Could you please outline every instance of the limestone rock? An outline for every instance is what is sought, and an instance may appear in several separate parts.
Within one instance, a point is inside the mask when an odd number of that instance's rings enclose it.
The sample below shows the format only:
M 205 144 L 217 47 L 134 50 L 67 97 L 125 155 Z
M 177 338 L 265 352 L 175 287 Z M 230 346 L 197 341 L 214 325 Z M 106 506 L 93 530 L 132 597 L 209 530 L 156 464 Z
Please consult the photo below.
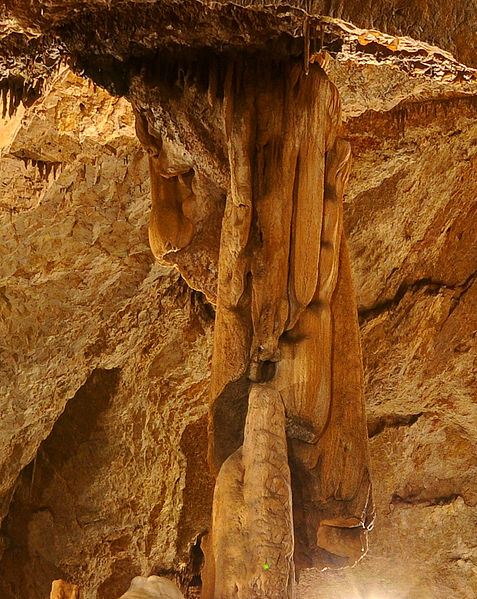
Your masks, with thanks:
M 268 597 L 276 599 L 295 597 L 294 542 L 291 479 L 287 456 L 287 441 L 285 433 L 285 411 L 283 402 L 278 391 L 269 384 L 254 384 L 250 392 L 249 405 L 244 431 L 244 444 L 226 459 L 218 475 L 214 495 L 211 538 L 205 553 L 206 565 L 203 578 L 203 597 L 212 599 L 216 597 Z
M 183 599 L 183 595 L 172 582 L 165 578 L 156 576 L 145 577 L 139 576 L 132 580 L 129 590 L 119 599 Z
M 18 112 L 2 131 L 1 241 L 0 286 L 2 358 L 0 420 L 2 517 L 0 595 L 6 599 L 45 599 L 55 578 L 78 581 L 86 599 L 118 599 L 135 575 L 176 573 L 187 597 L 197 596 L 202 556 L 199 544 L 209 526 L 213 482 L 205 465 L 207 404 L 213 310 L 199 294 L 190 290 L 172 269 L 155 264 L 148 248 L 147 227 L 150 209 L 147 158 L 136 140 L 130 107 L 65 71 L 41 101 Z M 343 209 L 360 312 L 377 517 L 367 558 L 354 569 L 340 572 L 306 572 L 300 580 L 299 597 L 317 599 L 383 596 L 395 599 L 473 599 L 476 595 L 476 449 L 475 374 L 476 286 L 475 91 L 426 87 L 421 79 L 408 79 L 392 67 L 330 64 L 341 92 L 353 154 L 351 178 Z M 459 50 L 470 54 L 473 46 L 464 32 Z M 439 27 L 447 18 L 435 19 L 436 10 L 423 27 Z M 453 29 L 442 26 L 437 35 L 452 42 Z M 472 24 L 472 14 L 460 21 L 464 30 Z M 218 196 L 224 192 L 223 180 L 215 179 Z M 409 14 L 430 5 L 416 2 Z M 412 18 L 407 30 L 421 25 Z M 207 158 L 207 148 L 196 153 Z
M 52 584 L 52 588 L 50 596 L 50 599 L 79 599 L 79 591 L 78 586 L 61 580 L 55 580 Z
M 210 518 L 212 488 L 206 465 L 206 413 L 212 314 L 198 294 L 191 293 L 173 270 L 157 266 L 148 246 L 147 228 L 151 204 L 147 160 L 135 135 L 133 114 L 127 102 L 113 98 L 67 71 L 56 82 L 48 95 L 16 121 L 16 132 L 3 149 L 0 168 L 11 177 L 8 192 L 2 190 L 1 239 L 1 412 L 0 435 L 2 516 L 10 513 L 3 527 L 0 595 L 6 599 L 48 596 L 52 579 L 76 580 L 85 598 L 118 597 L 127 589 L 133 576 L 175 568 L 190 561 L 189 552 Z M 30 161 L 26 168 L 21 158 L 25 154 L 44 161 L 65 159 L 60 169 L 46 177 Z
M 295 566 L 299 569 L 313 565 L 322 567 L 350 565 L 364 556 L 367 530 L 373 523 L 362 391 L 361 357 L 347 252 L 342 235 L 342 195 L 349 173 L 350 145 L 341 138 L 341 111 L 337 91 L 320 68 L 312 64 L 307 75 L 300 61 L 255 56 L 234 61 L 199 53 L 193 61 L 163 62 L 167 77 L 161 69 L 145 69 L 133 82 L 137 135 L 148 152 L 153 206 L 149 231 L 152 250 L 159 260 L 173 262 L 194 286 L 207 293 L 212 288 L 217 310 L 212 361 L 209 454 L 215 472 L 242 444 L 250 381 L 267 382 L 278 392 L 285 405 L 288 420 L 312 431 L 312 439 L 291 438 L 289 448 L 294 498 Z M 242 597 L 258 592 L 278 596 L 281 592 L 276 572 L 283 572 L 282 582 L 294 580 L 288 566 L 278 567 L 279 556 L 269 548 L 275 566 L 266 576 L 267 583 L 255 582 L 255 563 L 244 562 L 234 575 L 235 560 L 222 557 L 228 554 L 221 536 L 235 544 L 227 529 L 229 519 L 221 517 L 212 533 L 214 553 L 217 589 L 210 596 L 228 596 L 238 584 Z M 211 269 L 194 268 L 198 257 L 209 254 L 220 243 L 220 252 L 211 272 L 219 271 L 210 285 Z M 212 202 L 213 179 L 221 181 L 221 173 L 230 174 L 230 186 L 224 208 L 221 194 Z M 245 556 L 254 551 L 253 528 L 244 527 L 237 542 Z M 235 474 L 217 479 L 224 486 L 226 480 L 247 479 L 246 459 L 236 459 Z M 290 536 L 284 519 L 270 518 L 270 537 Z M 226 510 L 228 491 L 216 489 L 217 513 Z M 208 223 L 209 237 L 202 238 L 203 220 Z M 224 210 L 221 227 L 213 216 Z M 244 498 L 253 496 L 250 484 L 243 492 Z M 241 512 L 238 504 L 231 511 Z
M 245 47 L 251 44 L 262 47 L 286 34 L 291 37 L 302 37 L 307 23 L 317 21 L 333 22 L 349 30 L 350 23 L 363 28 L 372 35 L 369 43 L 366 37 L 361 41 L 361 52 L 370 43 L 376 43 L 376 30 L 389 34 L 388 54 L 399 37 L 423 40 L 457 55 L 461 61 L 476 67 L 475 38 L 477 11 L 474 3 L 463 0 L 455 0 L 450 11 L 446 0 L 421 0 L 417 2 L 382 0 L 364 4 L 359 0 L 340 1 L 336 0 L 287 0 L 280 2 L 280 11 L 276 4 L 260 0 L 183 0 L 179 6 L 171 0 L 152 2 L 148 0 L 39 0 L 34 6 L 27 0 L 6 3 L 3 14 L 7 25 L 2 28 L 6 32 L 20 32 L 35 36 L 57 33 L 79 52 L 85 51 L 94 55 L 101 46 L 116 60 L 134 47 L 151 48 L 158 45 L 180 45 L 199 48 L 207 45 L 222 48 L 226 46 Z M 103 36 L 107 30 L 116 32 L 115 38 Z M 130 22 L 136 18 L 136 27 L 123 27 Z M 72 10 L 74 14 L 74 24 L 70 23 Z
M 2 406 L 1 496 L 5 496 L 19 472 L 34 457 L 38 443 L 49 434 L 52 425 L 64 408 L 67 398 L 72 397 L 91 371 L 80 345 L 68 341 L 65 329 L 69 322 L 77 332 L 83 331 L 84 351 L 98 336 L 100 324 L 91 311 L 92 297 L 106 297 L 121 287 L 124 300 L 128 297 L 128 289 L 144 276 L 150 266 L 147 245 L 138 234 L 147 217 L 142 214 L 141 198 L 147 208 L 147 187 L 142 194 L 139 188 L 146 175 L 142 154 L 133 138 L 131 117 L 125 109 L 126 102 L 114 100 L 106 94 L 98 95 L 98 105 L 91 104 L 87 86 L 71 74 L 64 73 L 50 93 L 36 106 L 25 120 L 18 115 L 3 147 L 1 169 L 9 184 L 1 190 L 2 219 L 1 263 L 2 313 L 2 393 L 6 400 Z M 111 202 L 120 193 L 137 193 L 137 200 L 121 214 Z M 109 272 L 100 280 L 96 279 L 91 266 L 109 265 Z M 22 431 L 36 425 L 28 434 L 32 444 L 25 442 Z M 92 248 L 91 261 L 85 257 L 84 247 Z M 58 169 L 42 170 L 39 166 L 57 164 Z M 104 110 L 101 123 L 96 119 L 100 105 Z M 32 405 L 25 399 L 33 393 L 37 399 Z M 128 177 L 130 160 L 134 175 Z M 123 239 L 126 244 L 121 247 L 117 239 Z M 128 266 L 119 266 L 124 257 Z
M 353 145 L 354 163 L 345 201 L 345 226 L 349 234 L 351 257 L 360 310 L 366 378 L 366 394 L 372 465 L 371 470 L 375 484 L 377 518 L 367 558 L 354 569 L 331 576 L 306 573 L 298 589 L 304 598 L 343 598 L 369 596 L 413 599 L 419 597 L 472 599 L 477 592 L 475 535 L 477 494 L 476 397 L 477 257 L 475 242 L 477 231 L 477 192 L 475 176 L 476 97 L 404 103 L 389 112 L 369 111 L 348 122 L 348 134 Z

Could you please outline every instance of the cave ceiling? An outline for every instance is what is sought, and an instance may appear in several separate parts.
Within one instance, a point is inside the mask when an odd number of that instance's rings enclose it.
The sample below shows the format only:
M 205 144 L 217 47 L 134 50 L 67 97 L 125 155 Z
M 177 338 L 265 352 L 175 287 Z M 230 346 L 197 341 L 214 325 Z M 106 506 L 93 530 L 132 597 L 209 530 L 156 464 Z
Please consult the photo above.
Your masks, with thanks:
M 381 0 L 374 2 L 322 0 L 275 2 L 256 1 L 166 0 L 156 2 L 137 0 L 92 0 L 86 1 L 42 0 L 33 3 L 28 0 L 6 0 L 0 13 L 0 84 L 4 90 L 10 89 L 12 98 L 6 110 L 13 110 L 21 99 L 31 104 L 41 92 L 42 85 L 64 60 L 77 72 L 90 78 L 116 95 L 128 95 L 131 77 L 165 52 L 178 56 L 206 51 L 220 54 L 256 51 L 273 55 L 318 55 L 323 50 L 339 60 L 365 64 L 386 64 L 395 66 L 412 75 L 423 75 L 435 80 L 454 84 L 459 89 L 476 81 L 477 59 L 476 45 L 477 13 L 474 2 L 456 1 L 451 5 L 443 0 L 412 2 L 405 0 Z

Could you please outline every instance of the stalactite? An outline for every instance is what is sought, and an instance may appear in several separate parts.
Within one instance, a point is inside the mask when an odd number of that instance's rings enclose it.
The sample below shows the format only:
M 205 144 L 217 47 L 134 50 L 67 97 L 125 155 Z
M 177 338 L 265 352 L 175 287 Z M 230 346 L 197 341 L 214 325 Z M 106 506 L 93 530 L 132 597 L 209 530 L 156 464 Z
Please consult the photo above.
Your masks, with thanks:
M 304 66 L 305 74 L 307 75 L 309 74 L 310 54 L 310 23 L 308 17 L 305 17 L 303 24 L 304 49 Z
M 62 170 L 63 166 L 63 162 L 47 161 L 31 158 L 28 156 L 20 156 L 20 158 L 23 162 L 25 169 L 28 169 L 30 165 L 35 168 L 40 177 L 41 180 L 45 181 L 49 181 L 52 172 L 53 174 L 53 179 L 56 180 L 58 172 Z
M 188 139 L 182 140 L 169 113 L 164 124 L 152 112 L 136 111 L 137 135 L 149 154 L 153 206 L 149 230 L 151 249 L 158 258 L 170 257 L 172 263 L 197 248 L 198 229 L 189 209 L 200 201 L 193 183 L 205 165 L 202 155 L 195 161 L 190 149 L 190 135 L 198 146 L 201 134 L 209 139 L 218 119 L 223 128 L 216 137 L 224 146 L 222 156 L 227 157 L 230 176 L 221 229 L 209 420 L 209 462 L 217 477 L 212 531 L 204 543 L 203 599 L 217 599 L 235 594 L 238 599 L 252 599 L 258 595 L 278 598 L 293 597 L 294 571 L 310 567 L 328 568 L 355 564 L 365 553 L 367 532 L 373 518 L 363 400 L 363 378 L 355 304 L 342 223 L 342 197 L 349 171 L 350 147 L 341 137 L 341 111 L 337 91 L 319 66 L 309 63 L 310 33 L 308 24 L 305 32 L 306 62 L 260 55 L 242 56 L 216 63 L 212 60 L 158 59 L 155 72 L 165 99 L 162 109 L 183 117 L 191 100 L 203 108 L 200 121 L 187 122 Z M 275 509 L 273 496 L 266 493 L 270 485 L 276 483 L 282 509 Z M 274 538 L 287 539 L 281 547 L 267 541 Z M 172 131 L 173 142 L 156 131 Z M 265 498 L 262 506 L 254 502 L 253 497 Z M 262 421 L 259 414 L 273 408 Z M 178 72 L 186 73 L 178 86 Z
M 186 214 L 188 205 L 194 202 L 195 198 L 192 188 L 192 180 L 194 176 L 192 165 L 179 156 L 173 156 L 171 160 L 168 156 L 161 156 L 162 145 L 168 143 L 150 134 L 148 127 L 147 119 L 141 113 L 136 112 L 136 131 L 139 138 L 149 153 L 149 167 L 151 180 L 152 208 L 149 230 L 149 240 L 153 254 L 160 258 L 169 253 L 175 252 L 189 245 L 194 232 L 194 226 Z M 176 84 L 172 82 L 171 87 Z
M 5 118 L 7 114 L 8 98 L 9 89 L 8 87 L 8 83 L 4 82 L 2 82 L 1 92 L 2 100 L 2 118 Z
M 340 136 L 340 105 L 337 93 L 320 68 L 310 64 L 308 76 L 301 65 L 291 62 L 274 63 L 242 60 L 230 67 L 225 89 L 224 109 L 232 187 L 227 200 L 222 228 L 217 305 L 211 378 L 210 459 L 217 477 L 212 538 L 213 555 L 206 558 L 215 562 L 215 583 L 208 582 L 204 598 L 228 596 L 236 584 L 239 599 L 251 599 L 262 578 L 257 572 L 257 560 L 240 570 L 222 562 L 229 546 L 243 547 L 243 556 L 255 555 L 254 527 L 246 525 L 251 507 L 237 483 L 248 479 L 245 451 L 258 436 L 247 436 L 247 423 L 257 395 L 266 394 L 268 403 L 283 402 L 285 413 L 281 435 L 288 431 L 288 456 L 293 492 L 294 568 L 353 566 L 365 553 L 367 530 L 373 518 L 368 466 L 366 422 L 364 418 L 362 369 L 354 300 L 342 230 L 342 197 L 349 172 L 350 147 Z M 293 576 L 293 569 L 281 563 L 287 551 L 275 553 L 269 548 L 274 568 L 267 570 L 264 597 L 293 597 L 293 589 L 284 581 Z M 271 510 L 262 514 L 262 522 L 276 537 L 289 538 L 288 519 Z M 232 506 L 239 520 L 228 524 L 221 503 L 230 506 L 242 492 L 243 502 Z M 278 444 L 269 454 L 270 463 L 279 461 Z M 346 453 L 347 444 L 355 447 L 352 456 Z M 348 371 L 347 378 L 340 378 L 343 368 Z M 269 463 L 263 458 L 263 475 Z
M 9 92 L 8 115 L 10 117 L 14 114 L 23 98 L 24 90 L 24 82 L 23 78 L 8 78 L 7 83 Z M 4 108 L 5 106 L 5 99 L 4 101 Z
M 2 118 L 8 117 L 11 118 L 15 113 L 21 102 L 27 107 L 30 106 L 33 102 L 41 93 L 44 82 L 42 78 L 36 80 L 34 84 L 32 80 L 25 79 L 22 77 L 7 77 L 0 82 L 0 99 L 2 106 Z
M 15 111 L 17 106 L 17 102 L 16 91 L 14 87 L 10 85 L 9 90 L 9 99 L 8 116 L 11 118 Z
M 210 66 L 209 72 L 209 76 L 207 93 L 207 97 L 209 106 L 213 107 L 216 102 L 218 86 L 218 67 L 216 62 L 214 60 Z

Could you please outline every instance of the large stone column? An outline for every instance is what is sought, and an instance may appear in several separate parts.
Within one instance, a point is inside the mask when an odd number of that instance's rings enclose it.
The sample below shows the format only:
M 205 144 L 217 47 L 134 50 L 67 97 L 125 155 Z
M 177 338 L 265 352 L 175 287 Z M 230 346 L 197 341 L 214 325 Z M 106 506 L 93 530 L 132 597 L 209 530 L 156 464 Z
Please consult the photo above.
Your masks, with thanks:
M 290 473 L 287 456 L 287 441 L 285 431 L 285 408 L 279 393 L 270 384 L 252 384 L 249 396 L 249 404 L 244 433 L 244 443 L 223 464 L 217 478 L 214 500 L 211 537 L 206 547 L 206 565 L 203 576 L 203 598 L 247 597 L 262 597 L 270 599 L 292 598 L 294 594 L 295 577 L 293 557 L 294 550 L 292 504 Z
M 216 306 L 209 427 L 209 462 L 217 476 L 211 532 L 205 544 L 206 564 L 203 573 L 203 597 L 209 599 L 275 597 L 293 597 L 295 572 L 307 567 L 342 567 L 356 563 L 366 552 L 366 536 L 373 519 L 363 395 L 363 379 L 356 307 L 342 222 L 342 201 L 350 164 L 350 145 L 342 138 L 340 102 L 335 88 L 318 65 L 311 65 L 307 74 L 301 61 L 251 55 L 210 60 L 191 66 L 178 65 L 178 79 L 171 89 L 170 79 L 159 84 L 154 92 L 162 110 L 138 108 L 138 135 L 150 153 L 153 209 L 150 228 L 151 245 L 156 257 L 175 263 L 194 286 L 201 288 L 191 268 L 203 243 L 206 215 L 201 206 L 212 206 L 205 181 L 222 187 L 226 202 L 216 240 L 218 251 L 216 291 L 208 282 L 203 288 Z M 179 118 L 187 118 L 188 139 L 174 123 Z M 202 156 L 193 156 L 199 146 Z M 199 105 L 202 120 L 196 119 Z
M 254 62 L 235 63 L 228 75 L 224 103 L 231 181 L 222 228 L 212 376 L 212 403 L 210 415 L 210 461 L 219 473 L 226 459 L 244 443 L 242 421 L 250 406 L 250 391 L 256 383 L 267 383 L 284 404 L 292 487 L 296 567 L 340 567 L 353 564 L 366 553 L 366 532 L 373 518 L 368 467 L 367 436 L 364 413 L 362 368 L 356 309 L 342 224 L 342 198 L 349 171 L 350 146 L 341 136 L 341 113 L 337 91 L 320 68 L 312 66 L 307 76 L 299 63 Z M 280 528 L 275 517 L 268 522 L 271 529 Z M 252 590 L 243 597 L 259 597 Z

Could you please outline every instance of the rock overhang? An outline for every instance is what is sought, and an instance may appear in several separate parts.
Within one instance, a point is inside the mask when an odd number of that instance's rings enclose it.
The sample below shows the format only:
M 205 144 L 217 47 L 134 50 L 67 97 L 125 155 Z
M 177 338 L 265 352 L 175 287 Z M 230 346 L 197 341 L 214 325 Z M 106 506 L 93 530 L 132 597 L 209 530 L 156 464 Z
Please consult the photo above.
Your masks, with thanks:
M 285 55 L 314 57 L 321 62 L 324 51 L 341 60 L 348 60 L 361 64 L 390 64 L 413 75 L 425 75 L 435 80 L 458 84 L 475 82 L 477 59 L 473 37 L 477 28 L 477 9 L 467 2 L 455 2 L 451 11 L 444 0 L 413 2 L 382 0 L 375 3 L 290 0 L 284 2 L 257 0 L 164 0 L 160 1 L 140 0 L 40 0 L 36 2 L 6 0 L 0 17 L 0 76 L 6 88 L 18 90 L 13 95 L 33 98 L 41 92 L 42 83 L 64 59 L 79 73 L 107 88 L 114 95 L 128 95 L 130 75 L 156 61 L 165 51 L 178 56 L 212 52 L 216 54 L 259 52 L 279 57 Z

